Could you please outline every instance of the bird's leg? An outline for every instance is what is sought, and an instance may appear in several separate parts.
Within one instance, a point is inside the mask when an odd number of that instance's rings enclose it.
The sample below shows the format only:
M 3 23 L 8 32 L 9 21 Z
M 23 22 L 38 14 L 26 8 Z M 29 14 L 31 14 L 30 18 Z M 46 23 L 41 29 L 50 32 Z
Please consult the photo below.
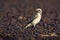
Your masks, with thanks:
M 35 25 L 33 25 L 33 29 L 35 29 Z
M 35 25 L 34 26 L 35 28 Z

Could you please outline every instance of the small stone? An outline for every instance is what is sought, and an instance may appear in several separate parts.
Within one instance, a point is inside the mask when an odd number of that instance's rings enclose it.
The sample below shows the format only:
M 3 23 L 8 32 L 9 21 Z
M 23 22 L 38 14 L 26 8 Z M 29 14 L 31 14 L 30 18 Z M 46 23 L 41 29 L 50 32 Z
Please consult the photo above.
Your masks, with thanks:
M 19 16 L 18 20 L 19 19 L 21 19 L 22 21 L 23 17 L 24 16 Z

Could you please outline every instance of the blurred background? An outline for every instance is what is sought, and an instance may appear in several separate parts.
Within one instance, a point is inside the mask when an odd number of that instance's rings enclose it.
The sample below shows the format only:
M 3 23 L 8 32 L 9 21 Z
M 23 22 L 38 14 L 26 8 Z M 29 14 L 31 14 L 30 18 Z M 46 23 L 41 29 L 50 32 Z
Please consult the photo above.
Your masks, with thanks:
M 60 0 L 0 0 L 0 40 L 60 40 Z M 29 23 L 31 19 L 36 13 L 35 11 L 37 8 L 41 8 L 43 12 L 42 13 L 42 17 L 41 21 L 37 24 L 35 28 L 29 27 L 31 28 L 29 28 L 24 31 L 22 31 L 25 26 Z

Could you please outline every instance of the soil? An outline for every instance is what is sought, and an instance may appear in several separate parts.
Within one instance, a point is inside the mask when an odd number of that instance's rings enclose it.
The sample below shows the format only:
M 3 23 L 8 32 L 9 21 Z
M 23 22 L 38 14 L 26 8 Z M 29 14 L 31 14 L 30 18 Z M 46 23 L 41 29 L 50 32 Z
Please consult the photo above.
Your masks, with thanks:
M 60 0 L 0 0 L 0 40 L 60 40 Z M 30 27 L 23 31 L 24 27 L 31 21 L 32 17 L 36 14 L 36 10 L 37 8 L 41 8 L 42 10 L 42 16 L 41 21 L 37 24 L 35 28 L 33 27 L 34 28 Z

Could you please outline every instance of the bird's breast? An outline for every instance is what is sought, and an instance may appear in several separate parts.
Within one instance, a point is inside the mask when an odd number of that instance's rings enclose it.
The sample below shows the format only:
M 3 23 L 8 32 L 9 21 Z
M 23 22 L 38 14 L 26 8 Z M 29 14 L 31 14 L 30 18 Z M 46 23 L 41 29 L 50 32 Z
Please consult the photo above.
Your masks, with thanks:
M 32 23 L 35 24 L 39 23 L 39 22 L 41 19 L 41 15 L 38 16 L 34 19 Z

